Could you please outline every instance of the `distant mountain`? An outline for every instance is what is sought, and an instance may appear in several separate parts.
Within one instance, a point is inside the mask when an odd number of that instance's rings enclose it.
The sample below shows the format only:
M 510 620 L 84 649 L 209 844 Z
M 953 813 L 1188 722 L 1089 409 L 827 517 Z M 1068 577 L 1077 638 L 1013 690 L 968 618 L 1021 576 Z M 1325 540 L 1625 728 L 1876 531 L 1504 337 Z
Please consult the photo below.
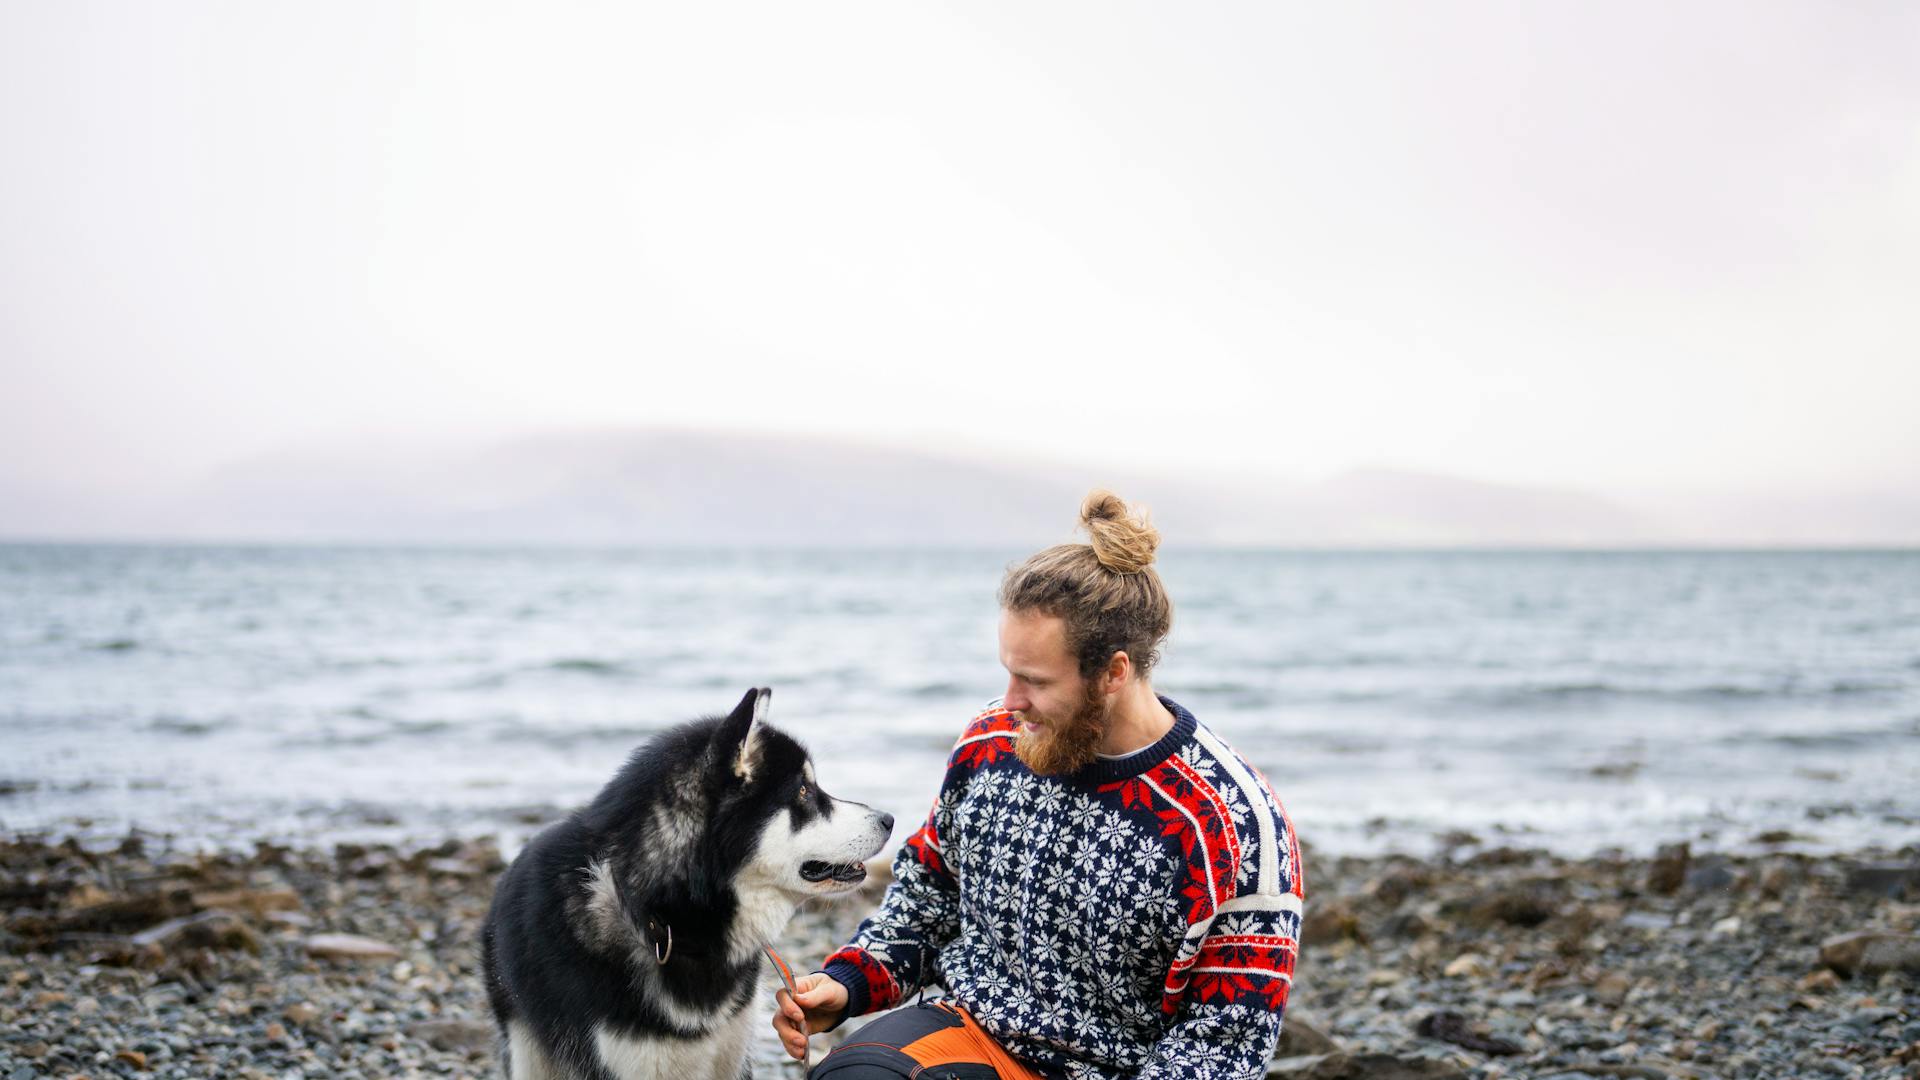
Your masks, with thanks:
M 1092 486 L 1106 486 L 1147 505 L 1181 544 L 1313 547 L 1920 544 L 1920 497 L 1679 497 L 1611 496 L 1372 468 L 1309 483 L 1258 475 L 1182 475 L 1100 471 L 1063 464 L 982 461 L 815 438 L 662 430 L 614 430 L 533 435 L 466 447 L 366 443 L 278 454 L 233 464 L 189 489 L 140 498 L 0 487 L 0 537 L 684 545 L 1033 545 L 1067 538 L 1079 500 Z

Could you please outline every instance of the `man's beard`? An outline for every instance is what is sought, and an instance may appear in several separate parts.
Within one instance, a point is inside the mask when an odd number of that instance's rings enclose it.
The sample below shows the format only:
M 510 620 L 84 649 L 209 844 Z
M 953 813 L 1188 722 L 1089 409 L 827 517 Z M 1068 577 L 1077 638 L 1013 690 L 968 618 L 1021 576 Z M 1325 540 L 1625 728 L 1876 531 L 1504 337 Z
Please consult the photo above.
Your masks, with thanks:
M 1042 775 L 1062 775 L 1074 772 L 1092 763 L 1097 758 L 1097 749 L 1105 733 L 1105 703 L 1095 684 L 1089 683 L 1086 697 L 1072 715 L 1064 719 L 1039 717 L 1044 725 L 1034 731 L 1022 731 L 1014 741 L 1016 755 L 1034 773 Z

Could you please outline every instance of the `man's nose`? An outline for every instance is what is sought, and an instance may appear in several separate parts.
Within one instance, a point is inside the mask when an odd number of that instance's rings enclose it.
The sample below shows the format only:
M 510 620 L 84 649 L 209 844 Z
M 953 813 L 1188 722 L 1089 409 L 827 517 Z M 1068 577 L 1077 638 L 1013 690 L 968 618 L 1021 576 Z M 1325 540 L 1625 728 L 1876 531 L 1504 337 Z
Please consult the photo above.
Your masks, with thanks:
M 1010 682 L 1006 691 L 1003 696 L 1002 705 L 1012 711 L 1026 711 L 1030 705 L 1018 691 L 1015 685 Z

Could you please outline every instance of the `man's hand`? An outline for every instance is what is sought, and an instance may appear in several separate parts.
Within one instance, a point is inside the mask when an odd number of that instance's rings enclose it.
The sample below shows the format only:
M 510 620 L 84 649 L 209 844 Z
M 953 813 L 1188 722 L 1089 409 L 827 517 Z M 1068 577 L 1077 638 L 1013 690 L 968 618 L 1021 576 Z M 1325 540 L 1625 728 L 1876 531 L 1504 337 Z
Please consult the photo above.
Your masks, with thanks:
M 807 1051 L 807 1036 L 831 1026 L 847 1008 L 849 997 L 846 987 L 825 974 L 817 972 L 796 978 L 797 995 L 782 987 L 775 996 L 778 1004 L 772 1025 L 790 1057 L 804 1061 Z

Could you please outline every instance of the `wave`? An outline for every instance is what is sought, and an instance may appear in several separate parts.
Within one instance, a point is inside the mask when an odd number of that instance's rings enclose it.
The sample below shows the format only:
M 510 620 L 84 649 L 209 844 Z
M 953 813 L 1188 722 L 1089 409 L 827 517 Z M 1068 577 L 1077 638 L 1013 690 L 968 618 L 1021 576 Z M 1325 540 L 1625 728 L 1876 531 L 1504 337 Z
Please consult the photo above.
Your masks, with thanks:
M 1537 684 L 1514 687 L 1467 688 L 1452 695 L 1459 703 L 1516 706 L 1546 702 L 1560 703 L 1609 700 L 1696 703 L 1736 702 L 1768 700 L 1809 700 L 1889 695 L 1911 692 L 1915 687 L 1905 682 L 1838 679 L 1829 682 L 1809 684 L 1788 682 L 1770 686 L 1733 683 L 1710 683 L 1687 686 L 1654 686 L 1591 681 Z
M 918 699 L 945 699 L 955 697 L 963 697 L 969 695 L 969 688 L 955 682 L 937 681 L 918 685 L 906 690 L 906 696 Z
M 532 743 L 550 747 L 568 747 L 607 743 L 625 743 L 633 746 L 664 729 L 661 725 L 634 724 L 613 724 L 562 728 L 536 727 L 516 725 L 499 728 L 492 733 L 492 740 L 499 743 Z
M 1715 741 L 1723 745 L 1743 745 L 1762 744 L 1799 750 L 1820 749 L 1867 749 L 1886 743 L 1907 744 L 1920 735 L 1920 720 L 1890 727 L 1841 728 L 1820 731 L 1764 732 L 1740 732 L 1726 735 Z
M 626 662 L 588 657 L 570 657 L 553 660 L 544 665 L 545 670 L 590 675 L 604 677 L 626 677 L 636 674 Z
M 150 721 L 146 727 L 150 731 L 187 736 L 200 736 L 209 734 L 231 726 L 231 721 L 227 719 L 206 720 L 174 716 L 161 716 Z
M 346 673 L 367 670 L 388 670 L 408 668 L 414 666 L 415 661 L 385 656 L 340 658 L 323 661 L 316 665 L 333 672 Z

